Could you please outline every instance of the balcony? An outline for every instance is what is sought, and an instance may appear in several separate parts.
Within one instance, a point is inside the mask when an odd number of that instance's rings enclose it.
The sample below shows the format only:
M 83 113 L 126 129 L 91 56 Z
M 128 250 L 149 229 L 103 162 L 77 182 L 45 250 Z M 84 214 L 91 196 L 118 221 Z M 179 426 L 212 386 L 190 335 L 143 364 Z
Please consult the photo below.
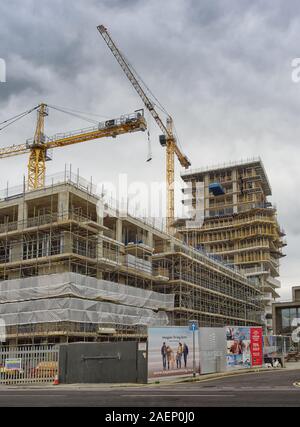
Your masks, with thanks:
M 277 279 L 276 279 L 271 276 L 270 275 L 267 279 L 267 282 L 271 284 L 274 288 L 278 288 L 277 289 L 281 287 L 281 282 Z
M 0 234 L 5 233 L 12 231 L 14 231 L 18 229 L 18 222 L 14 221 L 16 222 L 9 222 L 0 224 Z
M 35 227 L 52 223 L 53 222 L 57 222 L 58 218 L 58 214 L 56 213 L 52 213 L 54 214 L 49 214 L 37 216 L 36 217 L 28 218 L 24 225 L 27 228 Z
M 272 302 L 272 301 L 274 298 L 272 293 L 270 292 L 266 292 L 268 293 L 264 293 L 262 297 L 262 300 L 266 302 Z
M 153 247 L 149 246 L 146 244 L 142 242 L 129 242 L 125 247 L 125 251 L 127 254 L 131 254 L 137 256 L 143 257 L 145 255 L 151 256 L 152 255 L 154 251 Z
M 266 275 L 270 273 L 269 270 L 266 269 L 261 267 L 252 267 L 254 268 L 241 269 L 242 273 L 247 276 L 261 275 L 265 274 Z
M 153 274 L 156 280 L 161 282 L 165 282 L 169 281 L 170 278 L 169 269 L 161 267 L 155 267 L 153 270 Z

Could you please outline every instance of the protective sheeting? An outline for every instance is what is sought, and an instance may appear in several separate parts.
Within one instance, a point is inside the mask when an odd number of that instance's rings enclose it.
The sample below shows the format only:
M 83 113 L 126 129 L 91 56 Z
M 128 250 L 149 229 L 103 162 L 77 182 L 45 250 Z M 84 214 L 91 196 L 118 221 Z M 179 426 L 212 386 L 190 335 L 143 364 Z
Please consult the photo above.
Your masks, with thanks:
M 132 326 L 136 325 L 157 326 L 163 326 L 169 323 L 167 314 L 164 312 L 155 312 L 149 309 L 128 306 L 104 302 L 84 300 L 75 298 L 55 298 L 51 299 L 46 299 L 0 304 L 0 316 L 6 324 L 6 326 L 17 325 L 41 323 L 74 322 L 100 324 L 118 324 Z
M 0 282 L 0 304 L 6 303 L 64 296 L 70 296 L 98 300 L 103 300 L 112 301 L 121 304 L 137 307 L 153 309 L 174 309 L 174 294 L 165 294 L 133 287 L 108 281 L 98 279 L 74 273 L 67 272 L 58 274 L 44 275 L 22 279 L 13 279 Z

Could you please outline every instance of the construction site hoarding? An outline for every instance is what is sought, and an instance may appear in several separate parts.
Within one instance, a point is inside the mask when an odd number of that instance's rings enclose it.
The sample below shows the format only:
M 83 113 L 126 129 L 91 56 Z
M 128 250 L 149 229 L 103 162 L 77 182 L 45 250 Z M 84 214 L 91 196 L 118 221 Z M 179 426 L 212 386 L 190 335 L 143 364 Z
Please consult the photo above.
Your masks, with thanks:
M 224 328 L 221 327 L 217 328 L 204 327 L 199 329 L 199 343 L 200 365 L 200 374 L 207 374 L 211 373 L 222 372 L 226 370 L 226 341 L 224 335 Z
M 178 327 L 158 327 L 148 328 L 148 379 L 154 378 L 192 374 L 193 372 L 193 333 L 188 326 L 184 327 Z M 196 373 L 200 373 L 199 352 L 199 347 L 198 330 L 195 333 L 195 361 Z
M 200 327 L 195 333 L 195 359 L 196 373 L 200 374 L 204 374 L 263 366 L 263 336 L 261 327 L 234 326 L 232 327 L 220 327 L 216 328 L 204 327 Z M 149 379 L 171 376 L 186 375 L 193 373 L 193 332 L 187 327 L 169 327 L 153 327 L 148 328 L 148 373 Z

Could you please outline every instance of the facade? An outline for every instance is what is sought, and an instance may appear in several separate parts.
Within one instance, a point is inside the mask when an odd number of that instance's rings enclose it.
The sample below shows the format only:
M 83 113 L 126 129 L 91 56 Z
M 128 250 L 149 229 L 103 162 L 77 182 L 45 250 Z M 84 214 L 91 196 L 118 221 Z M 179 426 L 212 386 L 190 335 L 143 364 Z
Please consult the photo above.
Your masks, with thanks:
M 267 332 L 272 332 L 272 301 L 279 296 L 277 291 L 280 286 L 279 275 L 279 259 L 283 256 L 282 247 L 286 244 L 283 238 L 285 234 L 278 224 L 276 216 L 276 208 L 267 200 L 271 193 L 271 187 L 261 159 L 238 162 L 210 168 L 186 171 L 181 174 L 183 181 L 191 184 L 183 190 L 185 195 L 184 204 L 188 207 L 197 208 L 197 186 L 201 184 L 204 186 L 204 222 L 202 227 L 188 228 L 177 222 L 178 236 L 184 239 L 186 243 L 198 249 L 222 259 L 229 266 L 236 268 L 252 280 L 263 295 L 264 312 L 263 321 Z
M 101 201 L 93 185 L 79 177 L 67 174 L 52 179 L 52 184 L 42 189 L 31 191 L 20 189 L 6 190 L 0 201 L 0 317 L 6 324 L 6 344 L 13 345 L 19 344 L 136 339 L 147 339 L 147 326 L 186 325 L 190 319 L 197 319 L 202 326 L 246 325 L 259 325 L 261 316 L 261 292 L 249 279 L 237 272 L 140 219 L 127 215 L 121 217 L 118 211 Z
M 286 302 L 279 302 L 273 304 L 273 327 L 275 335 L 291 335 L 296 328 L 296 327 L 300 326 L 300 286 L 292 288 L 292 301 Z

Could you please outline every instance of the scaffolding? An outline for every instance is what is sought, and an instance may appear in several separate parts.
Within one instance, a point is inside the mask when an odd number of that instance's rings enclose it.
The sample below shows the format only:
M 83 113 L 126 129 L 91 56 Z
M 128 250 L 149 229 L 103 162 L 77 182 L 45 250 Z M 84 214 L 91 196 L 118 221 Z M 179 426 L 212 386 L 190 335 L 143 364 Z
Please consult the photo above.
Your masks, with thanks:
M 183 203 L 193 207 L 197 206 L 196 191 L 197 182 L 204 183 L 204 224 L 200 227 L 192 229 L 187 229 L 179 223 L 177 229 L 178 237 L 183 238 L 186 243 L 205 252 L 223 260 L 227 265 L 236 267 L 248 277 L 252 277 L 263 294 L 266 328 L 271 331 L 271 303 L 273 299 L 279 296 L 276 290 L 279 286 L 273 282 L 274 278 L 279 276 L 279 259 L 284 256 L 282 249 L 286 245 L 285 232 L 280 227 L 277 220 L 276 206 L 267 200 L 271 193 L 271 187 L 260 157 L 243 161 L 219 165 L 215 167 L 192 170 L 182 173 L 183 180 L 191 184 L 187 190 L 183 190 L 187 197 Z M 219 194 L 214 194 L 210 187 L 219 184 L 224 191 Z
M 174 320 L 176 325 L 185 325 L 191 320 L 198 320 L 200 326 L 224 326 L 229 324 L 242 325 L 259 325 L 261 321 L 262 304 L 261 295 L 256 286 L 250 284 L 248 279 L 239 276 L 237 273 L 214 268 L 204 259 L 200 260 L 195 257 L 191 257 L 179 249 L 179 250 L 173 253 L 158 254 L 154 256 L 154 265 L 161 270 L 168 280 L 162 283 L 158 283 L 156 289 L 160 292 L 171 292 L 175 294 Z
M 99 218 L 97 208 L 102 202 L 93 184 L 65 171 L 64 178 L 52 179 L 51 184 L 43 189 L 30 192 L 7 188 L 6 196 L 0 203 L 0 314 L 7 323 L 8 340 L 13 344 L 45 343 L 84 340 L 146 339 L 148 326 L 169 325 L 186 325 L 189 319 L 197 319 L 202 326 L 246 325 L 259 325 L 262 310 L 260 290 L 235 267 L 231 267 L 171 236 L 151 221 L 135 217 L 130 213 L 121 216 L 115 207 L 103 204 L 105 215 Z

